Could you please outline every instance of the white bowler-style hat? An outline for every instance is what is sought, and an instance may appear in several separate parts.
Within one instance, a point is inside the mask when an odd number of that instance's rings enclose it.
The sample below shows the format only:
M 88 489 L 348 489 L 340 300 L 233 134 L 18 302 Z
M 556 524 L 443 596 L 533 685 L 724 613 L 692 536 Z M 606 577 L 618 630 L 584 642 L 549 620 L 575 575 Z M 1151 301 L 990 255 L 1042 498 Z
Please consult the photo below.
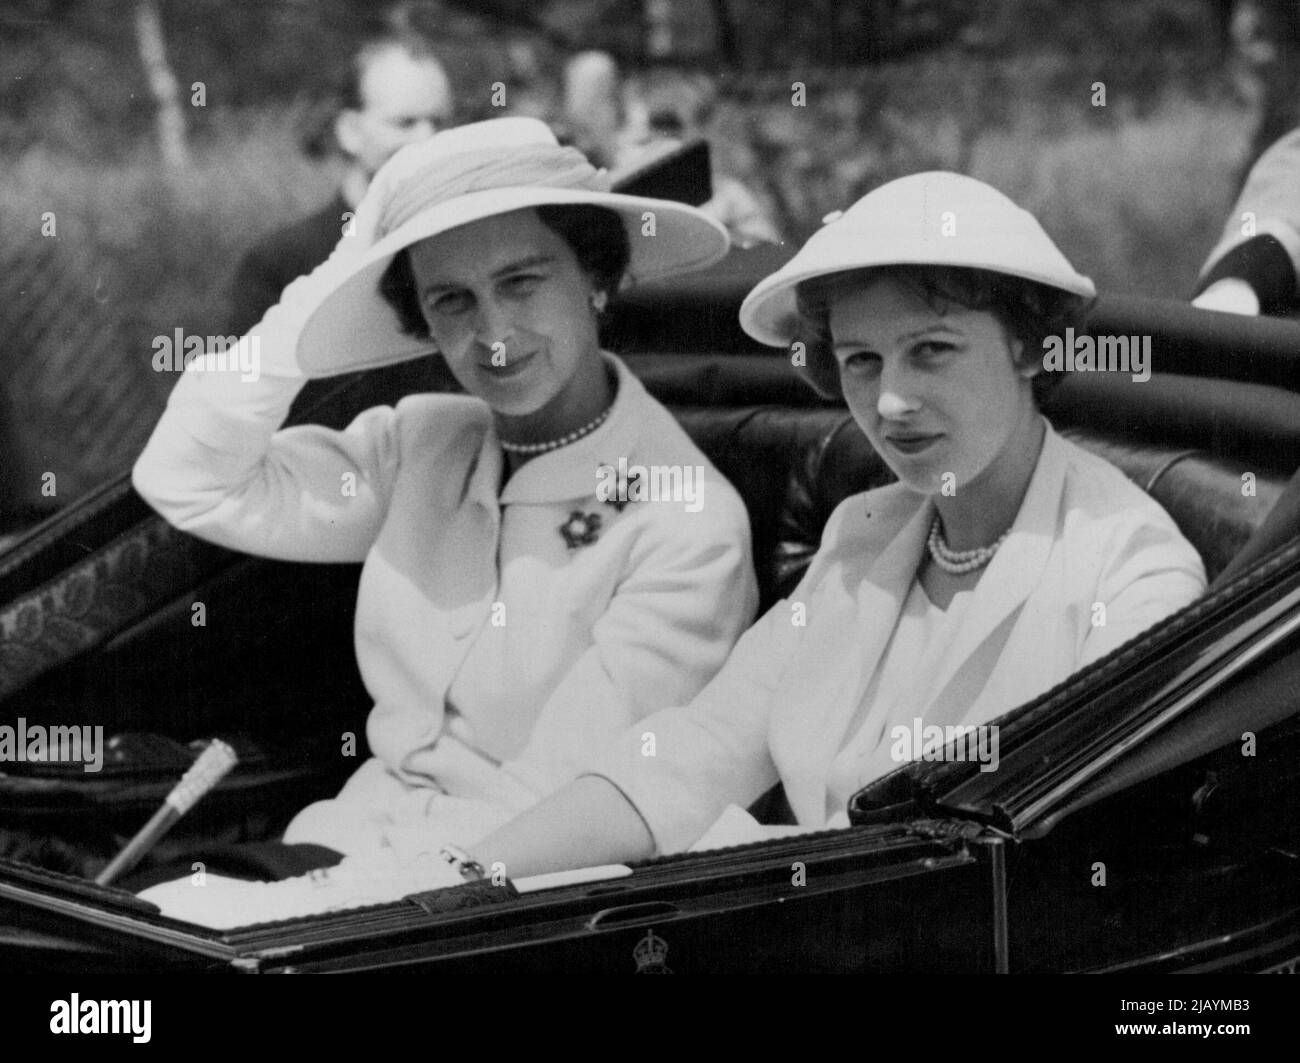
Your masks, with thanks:
M 400 150 L 377 173 L 356 215 L 356 232 L 343 240 L 359 242 L 351 252 L 342 243 L 330 263 L 344 278 L 318 301 L 300 334 L 296 353 L 300 368 L 308 377 L 323 377 L 380 366 L 436 352 L 430 341 L 401 333 L 395 311 L 379 292 L 380 281 L 397 252 L 425 238 L 492 216 L 542 205 L 578 204 L 608 208 L 621 216 L 631 244 L 627 278 L 632 283 L 709 266 L 726 255 L 730 243 L 724 226 L 693 207 L 667 200 L 611 193 L 607 171 L 595 168 L 579 150 L 560 146 L 550 128 L 537 119 L 512 116 L 453 128 Z
M 956 173 L 933 171 L 903 177 L 880 186 L 845 211 L 832 214 L 786 265 L 757 284 L 744 300 L 739 314 L 741 327 L 756 340 L 771 346 L 788 346 L 801 332 L 795 293 L 796 285 L 814 278 L 861 268 L 908 264 L 974 268 L 1019 277 L 1089 298 L 1096 294 L 1092 281 L 1075 270 L 1031 214 L 985 183 Z

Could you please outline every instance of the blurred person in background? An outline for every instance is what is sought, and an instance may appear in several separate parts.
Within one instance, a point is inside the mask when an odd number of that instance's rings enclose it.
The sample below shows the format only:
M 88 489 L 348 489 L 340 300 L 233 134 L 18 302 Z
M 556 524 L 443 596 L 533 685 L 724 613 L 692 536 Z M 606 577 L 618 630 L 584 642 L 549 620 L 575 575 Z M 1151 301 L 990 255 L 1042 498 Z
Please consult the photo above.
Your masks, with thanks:
M 702 79 L 674 76 L 655 79 L 641 92 L 639 105 L 631 109 L 634 120 L 623 133 L 625 146 L 618 159 L 618 170 L 634 168 L 663 152 L 671 151 L 685 142 L 699 138 L 709 117 L 711 88 L 701 83 Z M 719 171 L 714 153 L 713 196 L 699 208 L 726 226 L 733 243 L 743 247 L 764 243 L 782 243 L 781 235 L 755 194 L 738 179 Z
M 337 91 L 337 107 L 328 128 L 312 136 L 306 146 L 309 154 L 335 154 L 341 164 L 340 187 L 332 199 L 311 215 L 266 235 L 246 253 L 237 268 L 230 287 L 228 331 L 242 335 L 258 322 L 292 280 L 310 272 L 325 260 L 349 226 L 349 220 L 377 170 L 402 147 L 425 139 L 453 121 L 453 91 L 446 73 L 427 40 L 406 30 L 373 37 L 358 48 Z
M 1227 219 L 1223 235 L 1205 263 L 1192 303 L 1201 308 L 1251 315 L 1284 315 L 1295 311 L 1300 300 L 1300 208 L 1300 129 L 1294 130 L 1268 148 L 1251 169 L 1242 190 Z
M 609 53 L 594 50 L 579 53 L 566 61 L 563 72 L 563 116 L 559 124 L 567 140 L 584 153 L 598 166 L 613 167 L 623 149 L 622 139 L 626 120 L 622 84 L 615 59 Z
M 586 51 L 571 57 L 564 70 L 564 115 L 561 123 L 566 138 L 596 162 L 612 168 L 614 181 L 701 136 L 708 114 L 711 88 L 698 79 L 675 74 L 659 74 L 646 87 L 629 89 L 621 77 L 616 60 L 606 52 Z M 746 247 L 761 243 L 782 243 L 781 236 L 758 199 L 740 180 L 718 171 L 716 164 L 712 177 L 713 196 L 699 208 L 723 224 L 735 244 Z

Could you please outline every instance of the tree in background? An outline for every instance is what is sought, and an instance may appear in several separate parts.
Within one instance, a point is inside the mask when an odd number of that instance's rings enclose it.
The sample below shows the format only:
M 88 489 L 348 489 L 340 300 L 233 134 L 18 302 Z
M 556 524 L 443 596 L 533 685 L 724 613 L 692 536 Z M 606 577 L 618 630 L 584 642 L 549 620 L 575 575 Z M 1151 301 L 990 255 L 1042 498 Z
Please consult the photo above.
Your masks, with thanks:
M 160 152 L 165 163 L 173 169 L 183 168 L 189 161 L 186 133 L 187 124 L 181 101 L 181 93 L 177 79 L 168 62 L 157 0 L 136 0 L 135 13 L 135 28 L 138 50 L 157 112 L 157 133 Z

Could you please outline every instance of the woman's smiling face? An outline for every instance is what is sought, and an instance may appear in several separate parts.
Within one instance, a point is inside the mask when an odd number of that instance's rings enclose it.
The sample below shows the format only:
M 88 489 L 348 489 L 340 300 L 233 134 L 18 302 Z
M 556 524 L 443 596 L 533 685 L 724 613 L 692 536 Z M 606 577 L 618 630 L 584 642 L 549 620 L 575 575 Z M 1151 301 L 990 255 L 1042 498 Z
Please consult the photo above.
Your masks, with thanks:
M 533 209 L 525 209 L 467 224 L 418 242 L 409 251 L 421 310 L 436 345 L 461 385 L 501 414 L 518 417 L 537 412 L 555 399 L 573 382 L 580 369 L 598 374 L 599 352 L 596 320 L 590 304 L 594 284 L 563 237 L 544 224 Z
M 945 473 L 953 473 L 957 490 L 975 480 L 999 458 L 1025 419 L 1036 415 L 1030 380 L 1034 372 L 1017 364 L 1022 344 L 1009 337 L 998 316 L 952 304 L 936 309 L 917 291 L 890 278 L 879 278 L 836 295 L 829 304 L 829 326 L 844 395 L 854 417 L 874 447 L 907 487 L 931 495 L 943 488 Z

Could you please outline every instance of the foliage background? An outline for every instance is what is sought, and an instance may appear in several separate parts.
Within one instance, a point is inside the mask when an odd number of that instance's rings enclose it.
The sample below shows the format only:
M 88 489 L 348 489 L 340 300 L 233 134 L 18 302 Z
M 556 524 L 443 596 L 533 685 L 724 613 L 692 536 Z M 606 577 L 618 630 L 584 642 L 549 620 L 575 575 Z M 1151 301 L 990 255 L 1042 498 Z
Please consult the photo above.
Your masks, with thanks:
M 575 48 L 606 47 L 635 79 L 654 67 L 714 81 L 707 125 L 719 166 L 757 192 L 789 240 L 800 241 L 829 213 L 891 177 L 928 168 L 957 169 L 987 180 L 1035 212 L 1073 260 L 1105 289 L 1185 298 L 1230 206 L 1257 127 L 1271 113 L 1268 68 L 1288 70 L 1286 46 L 1268 47 L 1268 22 L 1243 49 L 1242 4 L 1209 0 L 710 0 L 497 0 L 406 4 L 402 16 L 434 37 L 452 76 L 464 119 L 492 116 L 492 83 L 505 82 L 512 110 L 555 116 L 561 64 Z M 357 0 L 0 0 L 0 380 L 0 520 L 18 521 L 73 498 L 131 465 L 174 381 L 149 369 L 152 337 L 173 332 L 222 333 L 226 281 L 241 252 L 262 233 L 305 213 L 331 194 L 333 177 L 299 145 L 321 121 L 321 101 L 361 37 L 391 15 L 382 6 Z M 168 168 L 159 151 L 155 102 L 139 56 L 136 19 L 142 5 L 155 8 L 186 109 L 188 163 Z M 40 495 L 41 474 L 58 475 L 57 498 Z M 794 81 L 807 85 L 807 108 L 790 106 Z M 190 85 L 202 81 L 207 104 L 190 108 Z M 46 211 L 57 217 L 57 237 L 40 235 Z M 1106 107 L 1091 104 L 1096 82 L 1105 83 Z

